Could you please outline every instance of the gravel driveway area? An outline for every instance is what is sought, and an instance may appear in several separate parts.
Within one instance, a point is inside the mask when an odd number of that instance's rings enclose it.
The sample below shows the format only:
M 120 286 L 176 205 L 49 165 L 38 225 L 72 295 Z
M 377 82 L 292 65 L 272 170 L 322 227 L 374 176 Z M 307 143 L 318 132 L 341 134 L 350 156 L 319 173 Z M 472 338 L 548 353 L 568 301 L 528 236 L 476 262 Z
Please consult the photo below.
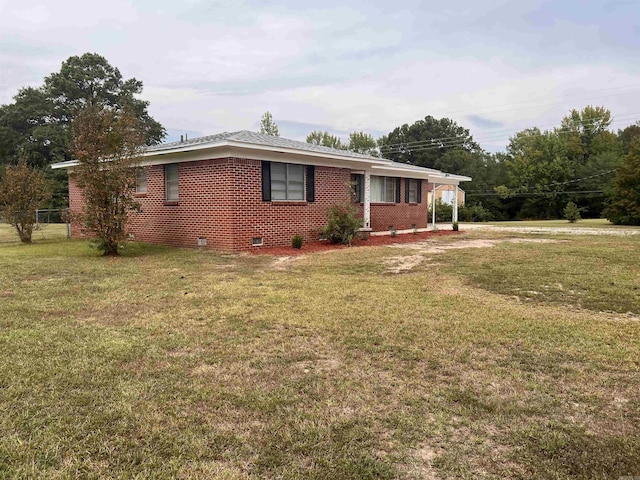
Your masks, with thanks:
M 503 231 L 521 233 L 543 234 L 584 235 L 613 235 L 617 236 L 640 235 L 640 228 L 617 228 L 613 227 L 609 228 L 570 227 L 572 226 L 562 227 L 526 227 L 489 225 L 478 223 L 460 223 L 460 230 L 482 230 Z

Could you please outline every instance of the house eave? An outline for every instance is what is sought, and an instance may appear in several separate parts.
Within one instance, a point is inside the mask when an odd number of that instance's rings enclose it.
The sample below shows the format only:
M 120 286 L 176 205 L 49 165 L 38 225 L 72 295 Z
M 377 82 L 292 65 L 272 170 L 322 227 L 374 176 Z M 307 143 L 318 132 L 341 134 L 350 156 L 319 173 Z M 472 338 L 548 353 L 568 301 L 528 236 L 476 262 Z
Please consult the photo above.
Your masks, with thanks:
M 180 145 L 162 150 L 145 151 L 142 155 L 141 166 L 163 165 L 173 163 L 181 163 L 206 160 L 212 160 L 232 157 L 266 161 L 277 161 L 287 163 L 297 163 L 349 169 L 359 171 L 370 170 L 372 174 L 400 176 L 407 178 L 425 179 L 432 183 L 449 184 L 456 185 L 464 181 L 471 181 L 471 177 L 449 174 L 433 169 L 398 163 L 376 157 L 344 155 L 330 152 L 318 152 L 293 148 L 271 146 L 231 140 L 224 140 L 215 143 Z M 72 160 L 51 164 L 52 169 L 72 169 L 78 165 L 78 161 Z

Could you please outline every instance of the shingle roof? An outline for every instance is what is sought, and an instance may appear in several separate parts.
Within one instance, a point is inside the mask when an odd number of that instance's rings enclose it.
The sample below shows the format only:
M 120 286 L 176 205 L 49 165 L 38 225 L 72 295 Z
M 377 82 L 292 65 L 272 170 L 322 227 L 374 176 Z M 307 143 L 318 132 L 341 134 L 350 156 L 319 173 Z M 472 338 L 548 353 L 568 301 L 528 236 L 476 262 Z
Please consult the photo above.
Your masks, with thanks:
M 147 147 L 147 152 L 156 152 L 205 144 L 210 143 L 214 144 L 219 142 L 228 141 L 280 148 L 301 150 L 305 151 L 365 159 L 370 159 L 370 156 L 349 151 L 311 144 L 304 142 L 244 130 L 235 132 L 228 132 L 195 138 L 183 141 L 174 142 Z M 375 158 L 379 161 L 389 161 L 385 159 Z
M 369 160 L 365 164 L 383 174 L 411 176 L 407 173 L 421 174 L 416 178 L 426 178 L 425 175 L 434 176 L 440 178 L 446 177 L 451 180 L 470 181 L 469 177 L 448 174 L 432 169 L 394 162 L 388 159 L 373 157 L 345 150 L 336 149 L 283 138 L 271 136 L 244 130 L 236 132 L 225 132 L 218 134 L 200 137 L 187 140 L 151 146 L 146 149 L 146 154 L 153 156 L 154 152 L 170 153 L 174 151 L 179 152 L 188 152 L 190 147 L 224 146 L 228 142 L 235 145 L 242 144 L 262 146 L 271 149 L 293 150 L 311 152 L 318 154 L 326 154 L 332 158 L 346 160 L 345 157 L 363 160 Z M 55 169 L 62 168 L 70 168 L 76 166 L 78 162 L 74 160 L 65 162 L 55 163 L 50 166 Z M 188 161 L 187 158 L 180 161 Z

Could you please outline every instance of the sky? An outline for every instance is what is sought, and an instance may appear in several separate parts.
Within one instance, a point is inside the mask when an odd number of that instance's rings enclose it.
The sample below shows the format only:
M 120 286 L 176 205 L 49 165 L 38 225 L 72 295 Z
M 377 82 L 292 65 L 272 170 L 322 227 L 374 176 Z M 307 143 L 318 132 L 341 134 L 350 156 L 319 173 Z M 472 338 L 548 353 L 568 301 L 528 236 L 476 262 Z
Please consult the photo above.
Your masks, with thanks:
M 191 137 L 229 131 L 258 130 L 261 114 L 270 110 L 283 137 L 302 140 L 313 130 L 326 130 L 345 139 L 350 131 L 365 131 L 377 138 L 404 124 L 411 124 L 427 116 L 448 117 L 469 130 L 482 147 L 492 152 L 504 150 L 510 135 L 525 128 L 558 126 L 563 116 L 587 105 L 602 105 L 612 110 L 614 130 L 640 120 L 640 0 L 593 1 L 473 0 L 424 1 L 412 0 L 351 0 L 312 2 L 297 0 L 172 1 L 154 0 L 97 2 L 57 0 L 46 2 L 0 0 L 0 104 L 9 103 L 21 87 L 41 85 L 44 77 L 57 70 L 69 56 L 92 52 L 102 55 L 127 78 L 135 77 L 144 83 L 143 99 L 150 101 L 149 113 L 164 125 L 173 141 L 185 132 Z

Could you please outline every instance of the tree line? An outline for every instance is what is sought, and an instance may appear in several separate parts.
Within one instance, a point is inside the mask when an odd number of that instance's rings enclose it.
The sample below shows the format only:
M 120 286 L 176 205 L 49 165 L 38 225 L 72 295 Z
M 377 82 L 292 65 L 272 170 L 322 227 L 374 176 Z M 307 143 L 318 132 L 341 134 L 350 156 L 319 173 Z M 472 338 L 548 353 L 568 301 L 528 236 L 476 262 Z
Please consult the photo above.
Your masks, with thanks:
M 395 161 L 472 177 L 472 181 L 463 185 L 467 197 L 466 212 L 471 220 L 547 219 L 562 218 L 568 205 L 574 205 L 583 216 L 595 218 L 606 217 L 615 223 L 640 225 L 640 122 L 614 132 L 610 127 L 612 120 L 611 112 L 603 106 L 587 106 L 581 110 L 572 110 L 560 121 L 560 126 L 549 130 L 532 127 L 518 132 L 511 136 L 504 152 L 489 153 L 478 144 L 468 130 L 451 119 L 428 116 L 410 125 L 405 124 L 376 140 L 370 135 L 363 132 L 351 132 L 348 143 L 326 131 L 313 131 L 306 138 L 309 143 L 381 157 Z M 270 123 L 275 124 L 269 113 Z
M 362 131 L 352 132 L 346 142 L 326 131 L 312 131 L 306 142 L 472 177 L 473 181 L 463 185 L 467 195 L 467 210 L 480 220 L 560 218 L 569 203 L 575 203 L 580 212 L 589 217 L 605 216 L 615 223 L 640 225 L 640 122 L 617 131 L 611 129 L 611 112 L 602 106 L 588 106 L 581 110 L 573 110 L 562 119 L 559 127 L 549 130 L 532 127 L 513 134 L 504 152 L 489 153 L 476 142 L 468 130 L 451 119 L 428 116 L 410 125 L 404 124 L 378 139 Z M 135 181 L 130 169 L 144 147 L 161 142 L 166 134 L 165 128 L 148 114 L 148 102 L 135 98 L 142 90 L 142 82 L 134 78 L 127 79 L 103 57 L 93 52 L 65 60 L 59 71 L 46 76 L 41 86 L 21 88 L 11 103 L 0 106 L 0 213 L 6 221 L 12 221 L 11 214 L 21 214 L 35 207 L 63 208 L 67 206 L 67 174 L 49 169 L 50 163 L 84 158 L 89 165 L 91 155 L 123 155 L 128 159 L 115 182 L 120 192 L 127 191 Z M 123 236 L 122 220 L 126 209 L 135 208 L 135 203 L 125 199 L 110 205 L 113 196 L 103 190 L 100 208 L 110 210 L 119 220 L 108 228 Z M 99 172 L 105 168 L 94 165 L 86 173 L 84 187 L 98 189 L 106 181 Z M 278 126 L 267 111 L 261 120 L 260 132 L 279 136 Z M 31 196 L 15 206 L 20 191 Z M 98 131 L 86 125 L 101 126 L 106 131 Z M 108 240 L 107 249 L 114 250 L 114 241 Z M 31 238 L 27 227 L 20 235 Z

